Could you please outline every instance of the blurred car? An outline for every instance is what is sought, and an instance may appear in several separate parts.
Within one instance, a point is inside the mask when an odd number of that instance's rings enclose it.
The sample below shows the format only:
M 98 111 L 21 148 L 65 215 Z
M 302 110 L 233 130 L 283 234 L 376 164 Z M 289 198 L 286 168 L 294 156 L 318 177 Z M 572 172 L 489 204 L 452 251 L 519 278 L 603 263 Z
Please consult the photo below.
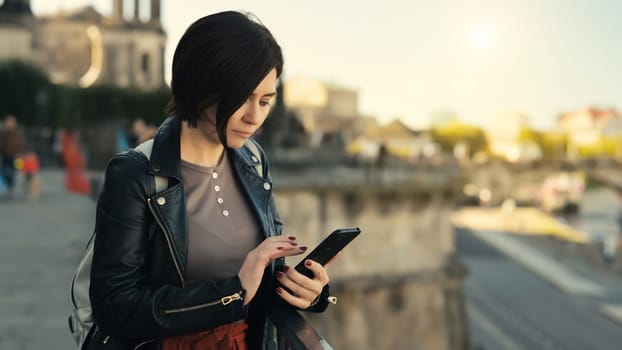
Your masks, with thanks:
M 581 202 L 585 189 L 585 180 L 584 176 L 581 172 L 573 171 L 574 172 L 565 171 L 552 174 L 546 178 L 542 186 L 541 207 L 546 211 L 552 213 L 575 213 L 579 211 Z
M 488 206 L 490 203 L 492 197 L 492 193 L 490 189 L 486 188 L 481 188 L 476 185 L 472 183 L 464 185 L 462 196 L 459 202 L 459 206 Z

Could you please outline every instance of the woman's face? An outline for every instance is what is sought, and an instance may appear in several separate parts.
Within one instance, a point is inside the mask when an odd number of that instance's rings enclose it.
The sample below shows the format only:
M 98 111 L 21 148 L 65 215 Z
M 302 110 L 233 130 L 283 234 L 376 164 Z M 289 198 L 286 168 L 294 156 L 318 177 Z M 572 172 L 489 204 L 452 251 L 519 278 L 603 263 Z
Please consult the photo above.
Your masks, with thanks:
M 272 69 L 259 84 L 242 106 L 235 111 L 228 121 L 226 129 L 227 142 L 227 146 L 231 148 L 239 148 L 243 146 L 246 140 L 254 134 L 261 126 L 269 114 L 273 101 L 276 95 L 277 79 L 276 69 Z M 211 126 L 211 138 L 215 137 L 217 142 L 218 137 L 215 133 L 215 124 L 217 105 L 209 107 L 206 111 L 207 117 L 210 121 L 207 126 Z M 199 121 L 199 129 L 201 125 Z
M 227 124 L 226 132 L 227 138 L 227 146 L 233 148 L 238 148 L 242 147 L 247 139 L 259 129 L 267 117 L 271 109 L 271 106 L 276 95 L 277 77 L 276 69 L 273 68 L 259 84 L 243 105 L 233 113 Z

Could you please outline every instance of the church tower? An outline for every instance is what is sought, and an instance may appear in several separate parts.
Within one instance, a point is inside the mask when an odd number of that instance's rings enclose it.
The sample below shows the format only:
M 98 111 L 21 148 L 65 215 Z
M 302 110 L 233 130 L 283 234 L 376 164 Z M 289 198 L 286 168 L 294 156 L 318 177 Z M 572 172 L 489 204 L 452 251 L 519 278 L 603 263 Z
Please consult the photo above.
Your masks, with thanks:
M 0 24 L 10 23 L 31 25 L 34 18 L 32 11 L 30 7 L 30 0 L 5 0 L 3 4 L 0 7 Z
M 32 12 L 30 8 L 30 0 L 5 0 L 3 4 L 0 7 L 1 12 L 5 11 L 10 12 L 16 14 L 21 14 L 28 15 L 32 18 Z
M 30 5 L 30 0 L 5 0 L 0 7 L 0 60 L 13 58 L 24 59 L 31 59 L 32 55 L 34 18 Z

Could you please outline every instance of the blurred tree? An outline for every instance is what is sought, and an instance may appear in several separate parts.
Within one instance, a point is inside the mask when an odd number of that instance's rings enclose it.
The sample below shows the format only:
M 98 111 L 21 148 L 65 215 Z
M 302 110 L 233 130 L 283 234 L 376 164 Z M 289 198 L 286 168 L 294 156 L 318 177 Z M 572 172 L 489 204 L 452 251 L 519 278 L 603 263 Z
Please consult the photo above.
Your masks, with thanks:
M 542 152 L 542 158 L 545 160 L 558 160 L 566 158 L 567 144 L 567 137 L 566 133 L 556 132 L 546 132 L 538 131 L 524 126 L 519 133 L 519 142 L 533 142 L 539 146 Z
M 56 127 L 68 126 L 72 127 L 95 124 L 113 119 L 117 119 L 129 121 L 140 117 L 150 124 L 159 125 L 166 116 L 164 109 L 171 95 L 170 90 L 164 89 L 147 92 L 137 90 L 123 89 L 107 85 L 97 85 L 86 89 L 70 86 L 56 86 L 53 96 L 51 126 Z
M 49 101 L 49 96 L 52 94 L 53 86 L 45 72 L 35 64 L 14 60 L 0 62 L 0 117 L 10 113 L 16 115 L 20 123 L 26 125 L 41 125 L 46 123 L 46 116 L 42 115 L 41 111 L 46 108 Z
M 147 92 L 129 89 L 124 89 L 107 85 L 98 85 L 85 89 L 74 86 L 56 85 L 52 84 L 46 74 L 39 67 L 27 62 L 12 60 L 0 62 L 0 117 L 10 113 L 15 114 L 23 125 L 28 125 L 48 126 L 53 128 L 66 127 L 75 127 L 97 123 L 115 118 L 129 120 L 139 117 L 158 126 L 166 116 L 164 109 L 171 96 L 170 90 L 166 88 L 154 91 Z
M 430 130 L 432 137 L 441 147 L 445 152 L 453 152 L 455 146 L 462 142 L 468 144 L 469 155 L 471 156 L 480 151 L 487 151 L 488 144 L 485 133 L 481 128 L 461 123 L 457 120 L 452 120 L 441 126 L 434 127 Z
M 518 141 L 521 142 L 533 142 L 538 143 L 538 141 L 540 137 L 539 132 L 535 130 L 528 127 L 522 127 L 520 131 L 519 130 Z
M 162 88 L 148 93 L 136 90 L 129 91 L 123 102 L 122 107 L 125 118 L 132 120 L 137 117 L 140 117 L 150 124 L 155 125 L 160 125 L 167 116 L 164 110 L 166 105 L 171 98 L 171 91 L 167 88 Z
M 281 141 L 287 132 L 285 129 L 286 125 L 287 112 L 284 99 L 283 86 L 282 82 L 284 78 L 281 76 L 280 81 L 277 87 L 277 91 L 276 100 L 269 116 L 262 126 L 260 131 L 256 136 L 257 140 L 261 143 L 263 147 L 269 150 L 280 147 L 282 143 Z
M 622 152 L 622 136 L 603 136 L 600 140 L 590 145 L 582 145 L 577 147 L 578 155 L 583 158 L 591 158 L 606 157 L 611 158 L 619 156 Z

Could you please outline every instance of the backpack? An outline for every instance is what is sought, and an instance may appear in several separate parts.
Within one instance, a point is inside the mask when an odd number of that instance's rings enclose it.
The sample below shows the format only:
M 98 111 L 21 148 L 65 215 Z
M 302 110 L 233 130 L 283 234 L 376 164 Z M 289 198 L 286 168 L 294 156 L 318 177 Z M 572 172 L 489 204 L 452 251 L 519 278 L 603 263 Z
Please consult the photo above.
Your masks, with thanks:
M 70 331 L 79 349 L 83 348 L 84 343 L 88 337 L 94 323 L 89 293 L 91 267 L 93 255 L 94 244 L 96 232 L 94 230 L 88 242 L 84 253 L 73 276 L 70 291 L 70 295 L 73 308 L 68 320 Z M 261 156 L 257 146 L 250 138 L 245 144 L 250 149 L 254 156 L 253 160 L 256 162 L 255 168 L 259 175 L 263 178 L 263 168 L 261 162 Z M 153 138 L 139 145 L 134 150 L 144 155 L 149 160 L 151 156 L 153 143 Z M 150 195 L 160 192 L 166 189 L 168 184 L 166 177 L 158 176 L 154 176 L 155 188 L 155 192 Z

